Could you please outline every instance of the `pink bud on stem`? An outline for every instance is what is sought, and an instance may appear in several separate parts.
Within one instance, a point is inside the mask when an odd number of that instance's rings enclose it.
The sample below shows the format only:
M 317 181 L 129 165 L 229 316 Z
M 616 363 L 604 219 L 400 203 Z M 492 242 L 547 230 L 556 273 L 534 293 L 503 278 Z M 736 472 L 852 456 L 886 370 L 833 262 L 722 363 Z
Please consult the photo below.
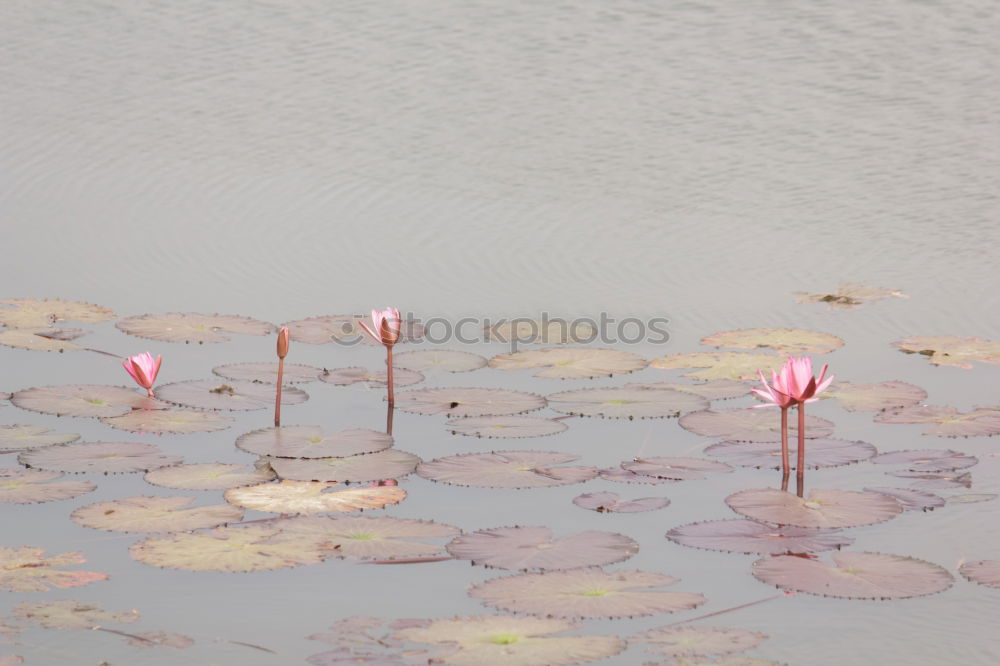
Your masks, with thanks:
M 285 356 L 287 356 L 289 348 L 289 328 L 286 326 L 280 329 L 278 333 L 277 344 L 277 353 L 279 360 L 278 365 L 274 423 L 275 427 L 280 427 L 280 414 L 281 398 L 283 379 L 283 365 Z

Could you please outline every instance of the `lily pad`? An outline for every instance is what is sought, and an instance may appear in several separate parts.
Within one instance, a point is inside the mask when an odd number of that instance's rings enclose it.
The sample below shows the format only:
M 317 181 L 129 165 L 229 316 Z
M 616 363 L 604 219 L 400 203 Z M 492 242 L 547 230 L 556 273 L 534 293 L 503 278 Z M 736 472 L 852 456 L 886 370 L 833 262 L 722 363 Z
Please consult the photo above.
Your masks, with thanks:
M 825 354 L 842 347 L 844 343 L 842 339 L 829 334 L 801 329 L 779 328 L 755 328 L 735 330 L 719 333 L 702 338 L 701 343 L 706 346 L 721 347 L 732 347 L 748 349 L 771 348 L 782 354 L 788 355 Z
M 600 469 L 598 473 L 599 477 L 606 480 L 620 483 L 650 485 L 659 485 L 675 483 L 678 481 L 676 480 L 654 477 L 636 473 L 619 467 L 615 468 Z
M 245 317 L 234 315 L 186 313 L 167 313 L 158 315 L 150 314 L 126 318 L 119 321 L 116 326 L 125 333 L 139 337 L 169 342 L 206 343 L 226 342 L 230 339 L 227 334 L 266 335 L 273 333 L 277 330 L 273 324 Z
M 0 304 L 12 307 L 0 307 L 0 324 L 9 328 L 38 328 L 49 327 L 56 323 L 70 321 L 97 323 L 112 319 L 116 316 L 111 310 L 94 304 L 58 299 L 15 299 L 0 299 Z
M 651 497 L 622 501 L 618 494 L 610 492 L 580 494 L 572 500 L 575 505 L 602 513 L 636 513 L 662 509 L 670 504 L 670 499 L 663 497 Z
M 830 309 L 855 307 L 864 303 L 876 301 L 892 297 L 903 298 L 909 297 L 897 290 L 893 290 L 877 287 L 872 287 L 854 283 L 845 283 L 840 285 L 836 291 L 831 293 L 821 293 L 793 292 L 798 297 L 797 303 L 825 303 L 829 305 Z
M 278 362 L 250 362 L 244 363 L 220 365 L 213 368 L 212 372 L 217 375 L 226 379 L 244 382 L 253 382 L 273 385 L 277 383 Z M 313 366 L 298 364 L 285 363 L 283 367 L 282 384 L 290 384 L 312 382 L 318 379 L 323 370 Z
M 358 322 L 365 319 L 365 315 L 329 315 L 293 321 L 285 324 L 289 329 L 292 340 L 309 344 L 321 344 L 336 342 L 347 345 L 355 344 L 359 342 L 369 345 L 377 344 L 363 331 Z M 412 342 L 424 336 L 424 325 L 412 320 L 403 320 L 401 325 L 398 343 Z
M 136 610 L 117 613 L 106 611 L 98 604 L 71 600 L 60 600 L 37 603 L 25 602 L 20 604 L 13 609 L 14 618 L 48 628 L 61 629 L 90 630 L 108 623 L 134 623 L 140 618 Z
M 915 405 L 910 407 L 882 412 L 875 416 L 875 422 L 898 424 L 927 423 L 931 425 L 922 434 L 949 437 L 991 436 L 1000 434 L 1000 407 L 995 406 L 985 407 L 977 407 L 970 413 L 961 413 L 953 407 L 924 405 Z
M 176 465 L 157 468 L 145 474 L 144 480 L 153 485 L 175 489 L 194 490 L 223 490 L 266 482 L 275 478 L 275 473 L 268 467 L 249 470 L 243 465 L 219 463 L 197 463 Z
M 883 522 L 895 517 L 903 510 L 896 500 L 883 494 L 827 489 L 813 489 L 805 499 L 778 489 L 765 488 L 740 491 L 727 497 L 725 501 L 734 511 L 750 519 L 781 525 L 815 528 L 834 528 L 855 527 Z
M 382 508 L 402 501 L 407 493 L 401 488 L 393 486 L 366 487 L 332 490 L 341 487 L 338 483 L 306 482 L 283 480 L 277 483 L 269 483 L 227 490 L 224 495 L 227 502 L 242 507 L 258 511 L 288 514 L 307 514 L 331 512 L 348 512 Z
M 161 400 L 184 406 L 205 409 L 240 411 L 273 408 L 275 401 L 275 388 L 269 385 L 231 380 L 224 382 L 217 380 L 195 380 L 162 385 L 155 390 Z M 309 396 L 305 391 L 292 387 L 283 387 L 281 401 L 283 405 L 299 404 L 306 401 Z
M 578 629 L 580 625 L 565 620 L 531 617 L 519 617 L 492 615 L 433 620 L 428 626 L 402 629 L 393 635 L 392 639 L 419 643 L 457 647 L 456 651 L 437 658 L 441 663 L 453 666 L 558 666 L 596 661 L 619 653 L 625 649 L 625 642 L 615 636 L 579 636 L 557 637 L 550 634 Z
M 956 336 L 916 336 L 893 343 L 895 347 L 906 353 L 928 356 L 931 364 L 952 366 L 971 370 L 973 361 L 993 364 L 1000 363 L 1000 342 L 984 340 L 977 337 L 963 338 Z
M 618 350 L 595 348 L 571 348 L 555 347 L 535 350 L 523 351 L 497 355 L 488 362 L 490 367 L 502 370 L 517 370 L 541 368 L 534 376 L 539 377 L 565 379 L 583 379 L 629 373 L 645 368 L 648 362 L 638 355 Z
M 621 467 L 626 470 L 643 475 L 680 481 L 685 480 L 702 480 L 707 478 L 703 472 L 732 472 L 732 468 L 726 464 L 698 458 L 676 457 L 652 457 L 638 459 L 621 463 Z
M 680 418 L 679 425 L 684 429 L 699 435 L 743 442 L 780 442 L 781 432 L 779 414 L 774 410 L 743 408 L 715 410 L 711 409 L 689 413 Z M 806 438 L 819 438 L 828 437 L 833 431 L 833 423 L 828 420 L 806 414 Z M 790 441 L 797 438 L 797 419 L 789 417 L 789 435 Z
M 113 428 L 136 433 L 168 434 L 187 434 L 219 431 L 228 428 L 234 419 L 216 412 L 187 409 L 138 409 L 120 416 L 100 418 L 101 422 Z
M 900 599 L 928 595 L 943 591 L 952 586 L 954 579 L 946 569 L 930 562 L 903 556 L 865 552 L 835 552 L 830 554 L 832 565 L 822 561 L 790 556 L 769 557 L 756 561 L 752 567 L 752 574 L 761 581 L 785 589 L 823 596 L 856 599 Z
M 74 442 L 80 438 L 80 434 L 70 433 L 53 433 L 47 428 L 43 426 L 25 425 L 0 425 L 0 453 L 30 449 Z
M 678 544 L 701 549 L 750 554 L 762 554 L 805 553 L 826 551 L 852 545 L 854 538 L 842 534 L 836 529 L 819 529 L 789 526 L 777 527 L 750 520 L 732 519 L 692 523 L 673 528 L 665 536 Z
M 0 330 L 0 345 L 31 351 L 57 352 L 76 351 L 82 350 L 85 348 L 68 341 L 80 336 L 76 335 L 68 338 L 63 336 L 62 330 L 51 328 L 16 328 Z
M 63 476 L 62 472 L 50 472 L 20 469 L 0 469 L 0 503 L 9 503 L 22 504 L 55 501 L 74 498 L 92 491 L 98 486 L 87 481 L 52 481 Z
M 485 329 L 485 337 L 487 342 L 498 342 L 506 344 L 513 341 L 523 344 L 542 343 L 548 344 L 587 343 L 594 341 L 599 333 L 595 326 L 587 323 L 557 319 L 544 321 L 520 319 L 515 319 L 508 321 L 503 321 Z
M 829 438 L 809 439 L 805 448 L 805 467 L 814 469 L 834 467 L 851 464 L 870 459 L 878 452 L 873 445 L 860 441 L 852 441 Z M 705 449 L 706 454 L 724 459 L 731 464 L 743 467 L 774 469 L 781 469 L 781 450 L 780 443 L 770 442 L 748 442 L 724 441 L 710 446 Z M 790 464 L 793 469 L 797 466 L 797 441 L 789 441 Z
M 974 466 L 979 462 L 976 457 L 965 455 L 956 451 L 945 449 L 935 450 L 908 450 L 888 452 L 874 457 L 871 462 L 877 464 L 902 464 L 908 471 L 931 472 L 949 472 Z
M 757 378 L 758 369 L 766 373 L 772 370 L 777 371 L 785 364 L 787 358 L 774 354 L 767 354 L 740 352 L 695 352 L 670 355 L 650 361 L 653 368 L 670 369 L 705 368 L 696 372 L 688 373 L 683 376 L 699 380 L 748 380 Z
M 466 418 L 448 420 L 446 427 L 452 434 L 456 434 L 486 438 L 523 438 L 545 436 L 557 434 L 566 430 L 568 426 L 560 421 L 536 417 L 519 416 Z
M 118 442 L 84 442 L 40 448 L 19 454 L 18 461 L 25 466 L 50 471 L 73 473 L 94 472 L 108 474 L 148 471 L 156 468 L 181 463 L 182 457 L 163 455 L 159 448 L 150 444 Z
M 194 644 L 194 640 L 184 635 L 170 632 L 153 631 L 133 634 L 134 638 L 128 638 L 126 642 L 129 646 L 142 648 L 165 647 L 169 647 L 179 649 L 184 649 Z
M 382 432 L 369 429 L 353 429 L 330 433 L 324 432 L 321 426 L 283 426 L 257 430 L 241 435 L 236 441 L 236 446 L 245 451 L 261 455 L 285 458 L 322 458 L 331 457 L 342 458 L 381 451 L 390 448 L 393 442 L 392 437 Z
M 990 501 L 997 499 L 998 495 L 993 493 L 968 493 L 966 494 L 952 495 L 945 498 L 948 504 L 953 504 L 976 503 Z
M 937 495 L 903 488 L 885 487 L 871 487 L 863 489 L 866 492 L 874 492 L 883 494 L 892 497 L 898 501 L 905 511 L 912 510 L 917 510 L 928 511 L 945 505 L 945 499 Z
M 639 551 L 639 545 L 629 537 L 616 533 L 600 531 L 587 531 L 556 539 L 548 527 L 500 527 L 458 536 L 446 546 L 449 553 L 457 559 L 468 559 L 475 565 L 521 571 L 542 570 L 546 571 L 601 566 L 626 560 Z
M 626 384 L 625 388 L 634 388 L 650 390 L 661 389 L 676 390 L 695 394 L 710 400 L 729 399 L 741 397 L 751 393 L 751 387 L 743 382 L 730 379 L 718 379 L 710 381 L 697 383 L 682 383 L 660 382 L 641 384 Z
M 648 630 L 629 638 L 630 643 L 645 643 L 648 652 L 661 655 L 676 656 L 705 656 L 733 654 L 754 648 L 768 638 L 766 634 L 741 629 L 713 627 L 675 626 L 666 626 Z
M 486 366 L 488 361 L 485 357 L 468 352 L 445 350 L 416 350 L 400 352 L 394 355 L 393 362 L 394 368 L 408 370 L 421 373 L 437 369 L 453 373 L 472 371 Z
M 418 475 L 427 479 L 453 485 L 513 489 L 558 486 L 589 480 L 597 475 L 597 469 L 590 467 L 555 467 L 576 460 L 578 456 L 554 452 L 520 451 L 496 451 L 498 452 L 460 454 L 436 459 L 419 465 L 416 470 Z
M 567 391 L 553 394 L 548 397 L 550 408 L 560 413 L 584 416 L 597 416 L 607 418 L 666 418 L 677 417 L 685 413 L 707 408 L 709 403 L 705 398 L 691 393 L 667 389 L 623 388 L 593 388 Z
M 386 386 L 388 379 L 388 373 L 384 370 L 378 371 L 360 367 L 346 367 L 323 371 L 319 377 L 322 381 L 330 384 L 344 386 L 359 383 L 367 383 L 372 386 Z M 424 377 L 421 373 L 402 369 L 394 369 L 393 383 L 395 387 L 400 387 L 413 385 L 423 381 Z
M 1000 588 L 1000 561 L 992 560 L 981 560 L 983 561 L 969 562 L 962 565 L 959 569 L 960 573 L 969 580 L 989 587 Z
M 21 547 L 0 547 L 0 589 L 16 592 L 40 592 L 55 588 L 65 588 L 83 586 L 95 581 L 108 579 L 107 574 L 83 571 L 68 571 L 53 568 L 85 563 L 85 558 L 78 552 L 70 552 L 51 557 L 43 557 L 44 549 L 27 546 Z
M 502 416 L 519 414 L 540 409 L 546 405 L 546 399 L 533 393 L 499 389 L 446 387 L 440 388 L 411 390 L 397 393 L 395 403 L 396 408 L 405 412 L 430 415 L 442 414 L 451 418 L 462 417 Z
M 387 479 L 394 479 L 411 474 L 421 461 L 419 457 L 404 451 L 393 449 L 387 449 L 375 453 L 345 457 L 330 457 L 307 459 L 269 458 L 270 464 L 279 477 L 296 481 L 347 482 L 356 483 Z
M 155 409 L 168 407 L 166 403 L 150 398 L 134 389 L 107 385 L 67 385 L 24 389 L 13 394 L 10 401 L 21 409 L 60 416 L 97 417 L 111 417 L 126 414 L 135 409 Z
M 341 516 L 337 517 L 314 516 L 284 519 L 274 523 L 281 526 L 283 533 L 293 538 L 307 537 L 321 543 L 326 557 L 379 560 L 416 558 L 438 555 L 444 550 L 440 545 L 426 543 L 420 540 L 450 537 L 460 532 L 458 528 L 450 525 L 429 521 L 388 517 Z
M 74 511 L 70 516 L 73 521 L 83 526 L 101 530 L 131 533 L 158 532 L 178 532 L 213 527 L 242 520 L 244 512 L 240 508 L 227 504 L 186 508 L 194 502 L 196 498 L 183 496 L 165 497 L 139 496 L 87 505 Z
M 839 403 L 840 407 L 848 411 L 869 411 L 873 412 L 906 407 L 920 403 L 927 398 L 927 392 L 918 386 L 900 381 L 892 381 L 864 384 L 854 384 L 843 381 L 838 381 L 825 390 L 821 397 L 836 399 Z
M 469 593 L 471 597 L 483 600 L 485 605 L 511 612 L 570 619 L 608 619 L 645 616 L 691 609 L 704 603 L 706 599 L 702 594 L 668 591 L 658 589 L 679 582 L 677 578 L 661 574 L 641 571 L 618 571 L 609 573 L 597 568 L 517 575 L 492 579 L 472 587 Z
M 942 489 L 962 487 L 970 488 L 972 484 L 971 474 L 967 472 L 943 472 L 939 473 L 927 472 L 895 471 L 890 471 L 885 473 L 893 477 L 916 479 L 910 484 L 912 488 L 931 489 Z

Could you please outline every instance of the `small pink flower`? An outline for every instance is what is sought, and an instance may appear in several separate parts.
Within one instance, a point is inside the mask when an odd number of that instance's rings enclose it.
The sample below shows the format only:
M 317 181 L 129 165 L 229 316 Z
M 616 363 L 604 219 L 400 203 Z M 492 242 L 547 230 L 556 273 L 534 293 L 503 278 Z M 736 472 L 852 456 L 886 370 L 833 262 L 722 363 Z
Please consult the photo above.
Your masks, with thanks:
M 155 361 L 150 353 L 146 352 L 141 354 L 129 357 L 122 362 L 123 367 L 135 381 L 140 386 L 148 390 L 148 396 L 153 396 L 152 388 L 155 382 L 162 361 L 162 357 L 158 355 Z
M 758 374 L 764 388 L 751 390 L 768 403 L 757 407 L 778 406 L 784 408 L 803 402 L 813 402 L 817 400 L 816 396 L 828 387 L 834 378 L 833 376 L 824 379 L 828 366 L 824 365 L 817 380 L 812 376 L 812 360 L 807 357 L 797 359 L 789 357 L 787 361 L 778 372 L 772 371 L 772 381 L 768 383 L 759 369 Z
M 372 310 L 372 314 L 373 328 L 369 328 L 364 322 L 358 322 L 371 337 L 375 341 L 386 346 L 393 346 L 398 340 L 401 327 L 401 322 L 399 310 L 395 308 L 387 308 L 383 311 Z

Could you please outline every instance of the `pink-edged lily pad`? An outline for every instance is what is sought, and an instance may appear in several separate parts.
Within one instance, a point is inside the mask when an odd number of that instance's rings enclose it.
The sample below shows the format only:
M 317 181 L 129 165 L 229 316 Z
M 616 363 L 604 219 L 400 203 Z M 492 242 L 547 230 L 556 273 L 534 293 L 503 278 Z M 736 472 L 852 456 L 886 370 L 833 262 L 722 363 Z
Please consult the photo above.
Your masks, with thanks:
M 416 470 L 418 475 L 430 480 L 454 485 L 513 489 L 558 486 L 576 483 L 595 478 L 597 470 L 591 467 L 561 467 L 557 466 L 579 459 L 575 455 L 553 452 L 523 451 L 497 451 L 495 452 L 460 454 L 436 459 L 419 465 Z
M 492 579 L 472 587 L 469 593 L 471 597 L 483 600 L 485 605 L 511 612 L 570 619 L 607 619 L 646 616 L 691 609 L 704 603 L 706 599 L 702 594 L 670 591 L 659 589 L 680 582 L 677 578 L 661 574 L 642 571 L 625 571 L 605 572 L 597 567 L 567 571 L 522 574 Z
M 540 409 L 546 405 L 546 399 L 533 393 L 500 389 L 447 387 L 441 388 L 409 390 L 396 394 L 395 407 L 400 410 L 411 413 L 430 415 L 441 414 L 452 418 L 465 417 L 504 416 L 526 413 Z
M 400 352 L 394 355 L 393 362 L 394 368 L 423 373 L 428 371 L 439 370 L 455 373 L 472 371 L 486 366 L 489 361 L 485 357 L 468 352 L 447 350 L 416 350 Z
M 929 489 L 942 489 L 962 487 L 970 488 L 972 484 L 972 477 L 970 473 L 958 471 L 954 472 L 942 472 L 938 473 L 930 472 L 890 471 L 885 473 L 893 477 L 915 479 L 910 485 L 914 488 Z
M 672 656 L 701 656 L 733 654 L 754 648 L 768 638 L 765 634 L 741 629 L 713 627 L 677 626 L 666 626 L 648 630 L 629 638 L 629 643 L 644 643 L 647 651 L 654 654 Z
M 945 499 L 935 494 L 922 492 L 910 489 L 890 487 L 866 487 L 863 491 L 880 493 L 892 497 L 898 501 L 905 511 L 917 510 L 926 511 L 941 507 L 945 505 Z
M 922 405 L 915 405 L 910 407 L 882 412 L 875 416 L 875 422 L 880 423 L 905 424 L 922 423 L 932 424 L 922 434 L 948 437 L 961 437 L 992 436 L 1000 434 L 1000 406 L 977 407 L 970 413 L 961 413 L 954 407 Z
M 44 426 L 15 424 L 0 426 L 0 453 L 30 449 L 74 442 L 80 438 L 80 434 L 70 433 L 54 433 Z
M 743 382 L 730 379 L 717 379 L 711 381 L 696 383 L 682 383 L 660 382 L 641 384 L 626 384 L 625 388 L 636 388 L 650 390 L 663 389 L 676 390 L 695 394 L 710 400 L 714 400 L 738 398 L 751 393 L 751 387 Z
M 307 459 L 269 458 L 270 464 L 279 477 L 289 480 L 354 483 L 398 478 L 411 474 L 420 462 L 420 458 L 410 453 L 394 449 L 386 449 L 375 453 L 345 457 L 331 457 Z
M 684 415 L 678 423 L 682 428 L 699 435 L 744 442 L 780 442 L 781 431 L 779 414 L 774 410 L 764 409 L 737 408 L 733 409 L 704 410 Z M 828 437 L 833 431 L 833 424 L 828 420 L 806 414 L 806 438 Z M 789 437 L 791 441 L 797 438 L 796 418 L 789 418 Z
M 920 403 L 927 398 L 927 392 L 918 386 L 900 381 L 892 381 L 864 384 L 854 384 L 844 381 L 837 381 L 824 391 L 820 397 L 836 399 L 841 407 L 848 411 L 868 411 L 873 412 L 906 407 Z
M 197 463 L 162 467 L 146 473 L 144 480 L 153 485 L 175 489 L 194 490 L 223 490 L 266 482 L 276 478 L 274 473 L 268 465 L 257 469 L 247 469 L 244 465 L 219 463 Z
M 186 409 L 137 409 L 120 416 L 100 418 L 101 422 L 113 428 L 133 433 L 172 434 L 183 434 L 213 432 L 228 428 L 234 420 L 232 417 L 223 415 L 213 411 Z
M 698 380 L 744 380 L 757 379 L 758 369 L 766 373 L 779 370 L 786 361 L 785 357 L 775 354 L 769 354 L 742 352 L 695 352 L 669 355 L 665 357 L 654 359 L 650 364 L 653 368 L 666 369 L 677 369 L 700 368 L 704 369 L 683 375 Z
M 661 478 L 639 474 L 619 467 L 617 468 L 608 468 L 599 470 L 598 474 L 600 478 L 611 481 L 622 483 L 644 485 L 658 485 L 676 483 L 676 480 Z
M 548 397 L 550 408 L 560 413 L 583 416 L 593 416 L 607 418 L 666 418 L 677 417 L 685 413 L 705 409 L 709 403 L 707 399 L 689 392 L 675 391 L 671 389 L 659 389 L 637 388 L 631 388 L 600 388 L 572 390 L 553 394 Z
M 572 500 L 575 505 L 602 513 L 633 513 L 651 511 L 661 509 L 669 505 L 670 499 L 663 497 L 650 497 L 631 500 L 621 500 L 618 494 L 610 492 L 580 494 Z
M 374 517 L 358 516 L 304 516 L 273 521 L 287 537 L 313 539 L 322 544 L 325 557 L 370 560 L 408 559 L 441 555 L 443 547 L 436 543 L 427 543 L 422 540 L 438 540 L 444 537 L 451 537 L 460 532 L 457 527 L 431 521 L 397 518 L 385 516 Z
M 218 526 L 227 523 L 241 521 L 244 510 L 230 504 L 190 507 L 196 498 L 183 496 L 165 497 L 138 496 L 118 500 L 95 503 L 78 508 L 70 516 L 73 521 L 83 526 L 102 530 L 131 533 L 156 532 L 178 532 Z
M 979 362 L 995 364 L 1000 363 L 1000 342 L 981 339 L 977 337 L 963 338 L 956 336 L 916 336 L 893 343 L 902 352 L 927 356 L 932 364 L 952 366 L 967 369 L 972 369 L 972 362 Z
M 872 458 L 878 452 L 873 445 L 860 441 L 852 441 L 829 438 L 808 439 L 805 449 L 805 467 L 815 469 L 841 466 L 855 463 Z M 772 469 L 781 469 L 781 443 L 769 442 L 750 442 L 724 441 L 705 448 L 705 454 L 721 458 L 736 466 Z M 797 441 L 789 441 L 790 461 L 791 467 L 795 468 L 797 464 Z
M 72 473 L 92 472 L 109 474 L 139 472 L 181 463 L 182 457 L 163 455 L 160 449 L 153 445 L 142 443 L 116 442 L 84 442 L 41 448 L 19 454 L 18 461 L 28 467 L 49 471 Z
M 278 362 L 248 362 L 247 363 L 229 364 L 217 366 L 212 369 L 213 373 L 226 379 L 244 382 L 254 382 L 275 385 L 277 381 Z M 285 363 L 283 367 L 282 384 L 304 383 L 318 380 L 323 370 L 317 367 L 299 364 Z
M 725 501 L 734 511 L 750 519 L 774 524 L 813 528 L 834 528 L 855 527 L 883 522 L 895 517 L 902 511 L 900 504 L 893 498 L 881 494 L 827 489 L 813 489 L 805 499 L 778 489 L 767 488 L 740 491 L 727 497 Z
M 747 349 L 771 348 L 784 355 L 826 354 L 844 345 L 843 339 L 829 334 L 801 329 L 779 328 L 754 328 L 736 330 L 719 333 L 702 338 L 701 343 L 706 346 L 719 347 L 733 347 Z
M 646 367 L 647 361 L 640 356 L 624 351 L 608 349 L 583 347 L 553 347 L 498 355 L 489 360 L 489 367 L 501 370 L 518 370 L 542 368 L 533 374 L 537 377 L 564 379 L 582 379 L 631 373 Z
M 224 497 L 231 504 L 258 511 L 286 514 L 308 514 L 332 512 L 348 512 L 377 509 L 402 501 L 406 496 L 406 491 L 395 486 L 360 487 L 346 488 L 336 483 L 308 482 L 283 480 L 279 482 L 230 489 L 225 492 Z
M 104 385 L 67 385 L 31 388 L 18 391 L 11 396 L 11 402 L 22 409 L 59 416 L 98 417 L 106 417 L 119 416 L 130 412 L 134 409 L 155 409 L 168 407 L 166 403 L 152 399 L 132 388 Z
M 761 559 L 753 563 L 752 572 L 758 580 L 782 588 L 815 595 L 854 599 L 900 599 L 934 594 L 948 589 L 954 582 L 952 575 L 941 566 L 919 559 L 889 554 L 847 551 L 830 553 L 831 564 L 822 561 L 790 556 L 780 556 Z
M 956 451 L 945 449 L 929 450 L 908 450 L 888 452 L 874 457 L 871 462 L 877 464 L 897 464 L 904 465 L 906 470 L 920 472 L 948 472 L 975 466 L 979 462 L 976 457 L 965 455 Z
M 836 529 L 820 529 L 789 526 L 777 527 L 750 520 L 730 519 L 693 523 L 673 528 L 665 536 L 678 544 L 701 549 L 750 554 L 810 553 L 838 549 L 852 544 L 855 540 Z
M 97 486 L 89 481 L 53 481 L 63 476 L 62 472 L 53 472 L 19 469 L 0 469 L 0 503 L 22 504 L 48 502 L 74 498 L 94 490 Z
M 84 563 L 85 559 L 80 552 L 70 552 L 50 557 L 43 557 L 44 549 L 28 546 L 19 547 L 0 547 L 0 589 L 16 592 L 40 592 L 55 588 L 65 588 L 83 586 L 95 581 L 108 579 L 108 574 L 83 571 L 55 569 L 60 567 Z
M 321 426 L 309 426 L 298 425 L 266 428 L 249 432 L 236 439 L 236 446 L 245 451 L 256 454 L 282 458 L 342 458 L 381 451 L 390 448 L 393 443 L 392 437 L 385 433 L 369 429 L 352 429 L 329 433 L 325 432 Z
M 568 427 L 565 423 L 555 420 L 536 417 L 518 416 L 504 416 L 500 417 L 490 417 L 453 419 L 446 422 L 446 427 L 452 434 L 456 434 L 484 438 L 526 438 L 552 435 L 565 431 Z
M 66 321 L 73 321 L 89 323 L 97 323 L 113 319 L 116 315 L 111 310 L 95 304 L 59 299 L 12 298 L 0 300 L 0 324 L 9 328 L 28 328 L 49 327 L 54 324 Z
M 629 537 L 616 533 L 600 531 L 581 532 L 557 539 L 548 527 L 527 527 L 517 526 L 488 529 L 460 535 L 447 544 L 446 549 L 454 558 L 470 560 L 474 565 L 520 571 L 535 570 L 549 571 L 606 565 L 626 560 L 639 551 L 639 545 Z
M 726 464 L 699 458 L 677 457 L 650 457 L 620 463 L 623 469 L 639 474 L 678 481 L 687 480 L 701 480 L 706 478 L 705 472 L 732 472 L 732 468 Z
M 994 560 L 982 560 L 980 561 L 964 563 L 959 569 L 960 574 L 969 580 L 989 587 L 1000 588 L 1000 561 Z
M 345 367 L 322 371 L 319 378 L 324 382 L 335 385 L 344 386 L 359 383 L 367 383 L 373 386 L 386 386 L 388 379 L 388 373 L 384 370 L 372 370 L 362 367 Z M 414 385 L 424 380 L 424 376 L 419 372 L 401 369 L 394 369 L 393 380 L 394 386 L 399 387 Z
M 265 335 L 273 333 L 277 330 L 273 324 L 242 316 L 230 315 L 187 313 L 167 313 L 135 316 L 120 320 L 116 326 L 125 333 L 139 337 L 169 342 L 200 343 L 225 342 L 229 340 L 228 334 Z
M 49 628 L 58 629 L 89 630 L 111 623 L 133 623 L 139 620 L 139 613 L 134 610 L 117 613 L 106 611 L 97 603 L 72 600 L 57 600 L 45 602 L 24 602 L 13 608 L 13 615 L 16 619 Z
M 334 342 L 350 346 L 359 342 L 369 345 L 377 344 L 369 337 L 359 325 L 359 321 L 367 319 L 368 315 L 328 315 L 293 321 L 284 324 L 289 328 L 292 340 L 309 344 L 323 344 Z M 400 344 L 421 338 L 424 333 L 423 325 L 410 319 L 402 322 L 399 337 Z
M 273 408 L 275 400 L 275 388 L 269 385 L 231 380 L 194 380 L 162 385 L 156 389 L 157 397 L 161 400 L 183 406 L 204 409 L 240 411 Z M 282 391 L 281 400 L 283 405 L 300 404 L 308 399 L 308 394 L 300 389 L 286 386 Z
M 845 283 L 840 285 L 836 291 L 831 293 L 821 293 L 793 292 L 798 297 L 797 303 L 827 303 L 830 309 L 855 307 L 864 303 L 876 301 L 892 297 L 901 298 L 909 298 L 900 291 L 876 287 L 872 287 L 854 283 Z

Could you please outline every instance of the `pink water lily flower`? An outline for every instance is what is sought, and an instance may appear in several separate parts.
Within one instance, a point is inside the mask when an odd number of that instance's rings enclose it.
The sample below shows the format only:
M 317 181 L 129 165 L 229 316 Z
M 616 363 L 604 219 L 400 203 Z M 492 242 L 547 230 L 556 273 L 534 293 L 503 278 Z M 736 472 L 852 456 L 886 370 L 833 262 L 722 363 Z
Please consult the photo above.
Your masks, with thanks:
M 788 377 L 784 385 L 787 390 L 783 391 L 797 403 L 805 403 L 817 401 L 816 396 L 827 388 L 833 380 L 835 376 L 825 377 L 829 365 L 824 364 L 817 379 L 813 376 L 812 361 L 809 357 L 797 358 L 789 358 L 786 364 L 782 369 L 783 373 L 788 367 Z
M 150 353 L 144 351 L 144 353 L 129 357 L 122 362 L 123 367 L 135 381 L 140 386 L 146 389 L 150 397 L 154 397 L 152 388 L 155 382 L 162 361 L 162 357 L 158 355 L 155 361 Z
M 401 322 L 399 310 L 395 308 L 387 308 L 383 311 L 372 310 L 371 314 L 373 323 L 373 328 L 369 328 L 364 322 L 358 322 L 371 337 L 378 343 L 388 346 L 394 345 L 398 340 L 401 327 Z
M 772 379 L 769 384 L 762 372 L 758 369 L 758 375 L 764 388 L 751 390 L 765 401 L 765 404 L 755 405 L 756 408 L 777 406 L 784 409 L 794 405 L 795 401 L 789 394 L 790 390 L 789 385 L 790 366 L 786 363 L 781 369 L 780 373 L 772 370 Z

